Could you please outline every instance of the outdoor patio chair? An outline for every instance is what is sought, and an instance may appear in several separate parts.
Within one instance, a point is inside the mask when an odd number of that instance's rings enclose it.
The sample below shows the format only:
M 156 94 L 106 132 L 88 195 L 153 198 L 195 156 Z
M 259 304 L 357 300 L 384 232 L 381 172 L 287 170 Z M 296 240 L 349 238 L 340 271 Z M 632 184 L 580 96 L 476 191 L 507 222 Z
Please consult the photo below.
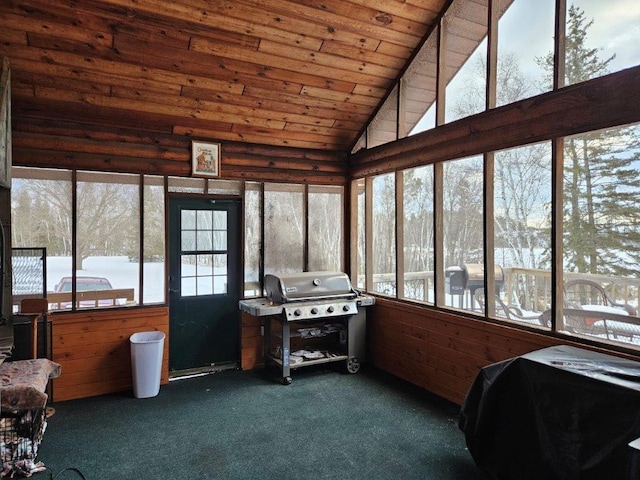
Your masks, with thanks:
M 564 287 L 564 304 L 565 308 L 583 308 L 584 305 L 611 307 L 617 307 L 623 309 L 629 315 L 636 316 L 637 312 L 635 308 L 629 304 L 616 302 L 609 297 L 603 286 L 594 281 L 585 279 L 572 279 L 565 282 Z
M 564 329 L 577 334 L 599 336 L 603 336 L 609 339 L 618 339 L 618 337 L 628 337 L 632 339 L 640 330 L 634 326 L 634 322 L 628 321 L 621 317 L 637 316 L 637 311 L 633 306 L 613 301 L 602 285 L 594 281 L 585 279 L 572 279 L 565 282 L 563 289 Z M 540 318 L 542 324 L 550 327 L 550 314 Z
M 506 305 L 499 296 L 495 294 L 495 311 L 497 316 L 503 317 L 509 320 L 525 322 L 526 323 L 538 323 L 540 314 L 536 313 L 526 314 L 519 307 Z M 479 304 L 483 311 L 485 310 L 485 294 L 484 289 L 480 288 L 476 290 L 474 295 L 475 301 Z

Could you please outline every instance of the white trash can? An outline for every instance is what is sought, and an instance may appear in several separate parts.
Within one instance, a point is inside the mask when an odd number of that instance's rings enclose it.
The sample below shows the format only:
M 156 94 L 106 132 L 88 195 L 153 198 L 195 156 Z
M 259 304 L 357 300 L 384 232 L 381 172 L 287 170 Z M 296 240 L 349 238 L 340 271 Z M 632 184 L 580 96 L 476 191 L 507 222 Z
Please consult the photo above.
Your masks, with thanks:
M 165 333 L 157 331 L 133 333 L 130 338 L 131 361 L 133 381 L 133 390 L 135 398 L 147 398 L 156 396 L 159 392 L 162 367 Z

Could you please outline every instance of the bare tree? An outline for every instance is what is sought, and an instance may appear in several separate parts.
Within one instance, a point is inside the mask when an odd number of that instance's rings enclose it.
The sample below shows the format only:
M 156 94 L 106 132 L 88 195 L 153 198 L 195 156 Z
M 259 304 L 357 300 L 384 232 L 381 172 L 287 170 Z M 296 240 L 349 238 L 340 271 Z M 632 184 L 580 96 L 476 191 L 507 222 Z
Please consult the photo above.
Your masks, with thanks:
M 445 266 L 459 265 L 465 263 L 483 263 L 483 188 L 482 159 L 478 157 L 464 159 L 445 163 L 444 181 L 445 185 L 443 207 L 444 231 L 444 254 Z

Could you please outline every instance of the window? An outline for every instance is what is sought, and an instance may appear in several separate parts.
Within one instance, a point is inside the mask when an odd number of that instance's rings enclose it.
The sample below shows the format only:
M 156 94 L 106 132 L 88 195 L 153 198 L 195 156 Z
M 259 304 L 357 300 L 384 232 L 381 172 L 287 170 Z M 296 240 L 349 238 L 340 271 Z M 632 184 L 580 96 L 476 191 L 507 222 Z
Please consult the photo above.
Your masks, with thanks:
M 398 91 L 397 84 L 370 124 L 367 131 L 367 144 L 368 148 L 373 147 L 390 142 L 397 139 L 398 111 Z
M 495 311 L 494 315 L 499 318 L 540 326 L 539 316 L 551 307 L 551 166 L 552 162 L 550 142 L 538 144 L 496 152 L 494 156 L 493 186 L 494 190 L 493 236 L 494 260 L 497 267 Z
M 594 78 L 640 64 L 640 50 L 638 46 L 640 39 L 640 5 L 636 2 L 621 0 L 612 0 L 605 2 L 597 0 L 574 0 L 567 9 L 566 26 L 565 83 L 568 85 Z M 553 60 L 548 59 L 547 64 Z
M 473 290 L 468 288 L 468 296 L 461 294 L 457 289 L 451 288 L 452 284 L 456 279 L 452 277 L 465 265 L 482 265 L 484 261 L 483 232 L 483 157 L 472 157 L 444 163 L 443 182 L 444 187 L 443 198 L 443 254 L 445 269 L 445 277 L 450 279 L 450 288 L 444 299 L 444 305 L 451 307 L 473 309 Z M 482 277 L 475 276 L 476 287 L 483 287 Z M 476 285 L 479 280 L 481 285 Z
M 432 34 L 425 43 L 405 74 L 402 79 L 401 100 L 403 115 L 400 120 L 404 122 L 404 126 L 400 131 L 400 137 L 405 137 L 407 132 L 412 135 L 435 127 L 436 86 L 437 82 L 437 30 L 436 34 Z
M 86 280 L 99 278 L 108 280 L 113 289 L 132 289 L 133 302 L 138 303 L 139 294 L 140 208 L 140 177 L 136 175 L 78 172 L 76 188 L 77 215 L 75 245 L 75 266 L 77 287 Z M 78 308 L 96 307 L 95 302 L 78 302 Z M 94 289 L 89 285 L 86 289 Z
M 488 8 L 485 0 L 482 4 L 468 1 L 455 0 L 445 15 L 444 24 L 444 43 L 445 47 L 442 52 L 446 67 L 445 75 L 446 79 L 445 102 L 445 122 L 451 122 L 460 118 L 484 111 L 486 106 L 486 76 L 487 28 Z
M 473 152 L 476 156 L 460 159 L 463 154 L 452 150 L 435 159 L 425 147 L 423 159 L 409 159 L 412 168 L 354 180 L 352 204 L 357 223 L 352 244 L 360 288 L 410 301 L 425 302 L 540 330 L 554 329 L 561 334 L 640 348 L 640 125 L 636 124 L 530 144 L 531 134 L 523 127 L 521 142 L 506 150 Z M 449 122 L 483 112 L 495 93 L 496 108 L 552 90 L 554 73 L 561 73 L 558 88 L 640 64 L 640 51 L 635 47 L 640 39 L 640 7 L 629 1 L 576 0 L 568 3 L 565 18 L 555 19 L 556 3 L 552 0 L 500 0 L 494 2 L 497 28 L 489 43 L 487 0 L 453 1 L 441 22 L 412 61 L 400 83 L 399 135 L 417 134 L 435 126 L 433 137 L 447 141 L 447 135 L 463 135 L 468 132 L 435 124 L 434 104 L 445 88 L 444 121 Z M 497 55 L 495 91 L 489 91 L 494 79 L 486 64 L 495 48 Z M 471 121 L 463 125 L 471 135 L 483 135 Z M 566 24 L 566 31 L 556 38 L 555 24 Z M 486 278 L 495 279 L 495 285 L 485 285 Z M 528 102 L 524 102 L 522 113 L 526 114 Z M 552 323 L 551 311 L 558 312 Z M 559 287 L 552 293 L 552 282 Z
M 399 295 L 404 298 L 432 303 L 434 302 L 433 280 L 434 246 L 434 213 L 433 202 L 434 198 L 433 183 L 433 165 L 403 171 L 403 224 L 404 290 Z
M 563 190 L 563 229 L 564 308 L 569 309 L 558 328 L 580 335 L 595 336 L 618 342 L 640 344 L 640 322 L 633 326 L 626 317 L 637 317 L 640 291 L 640 132 L 639 124 L 568 137 L 564 139 Z
M 554 39 L 554 0 L 502 0 L 499 7 L 498 38 L 496 96 L 496 106 L 508 104 L 552 89 Z M 547 63 L 547 55 L 550 55 L 551 62 Z
M 344 270 L 343 265 L 343 208 L 344 204 L 343 197 L 343 187 L 323 186 L 309 186 L 308 193 L 308 270 L 313 271 L 340 271 Z
M 72 248 L 73 243 L 72 220 L 72 174 L 69 170 L 30 169 L 13 167 L 12 174 L 11 202 L 12 206 L 12 246 L 26 248 L 46 247 L 47 258 L 46 263 L 46 291 L 53 292 L 61 280 L 72 276 Z M 15 294 L 38 292 L 18 291 L 14 289 L 14 304 L 19 305 L 20 297 Z
M 344 186 L 302 185 L 271 183 L 264 184 L 247 182 L 245 186 L 245 296 L 261 296 L 261 269 L 266 273 L 293 273 L 305 271 L 328 270 L 344 270 Z
M 304 189 L 302 185 L 265 183 L 263 214 L 264 218 L 264 269 L 265 273 L 292 273 L 304 271 L 304 208 L 303 204 L 304 196 Z
M 144 204 L 142 213 L 143 217 L 143 304 L 164 303 L 166 285 L 165 278 L 165 213 L 164 178 L 157 176 L 143 176 L 143 183 L 144 188 L 143 193 Z
M 395 227 L 396 223 L 395 202 L 395 178 L 393 174 L 387 174 L 373 178 L 373 201 L 372 255 L 374 260 L 373 271 L 373 290 L 379 293 L 390 295 L 396 295 L 396 243 Z
M 46 287 L 52 310 L 62 309 L 93 308 L 140 304 L 140 271 L 144 275 L 142 300 L 145 304 L 164 303 L 165 289 L 164 260 L 164 177 L 77 171 L 75 182 L 71 171 L 42 169 L 14 168 L 12 187 L 13 246 L 45 247 L 47 254 L 47 274 Z M 72 302 L 74 270 L 75 276 L 76 306 Z M 74 222 L 73 213 L 74 191 L 76 204 L 76 217 Z M 144 199 L 144 208 L 140 208 L 141 194 Z M 141 215 L 144 227 L 140 232 Z M 82 292 L 102 292 L 95 294 Z
M 355 241 L 356 249 L 352 253 L 352 257 L 355 256 L 355 269 L 352 265 L 352 276 L 351 280 L 357 288 L 366 289 L 366 269 L 367 264 L 366 251 L 366 218 L 365 207 L 366 203 L 365 190 L 365 179 L 360 179 L 352 182 L 352 190 L 357 199 L 354 203 L 355 211 L 352 210 L 352 218 L 356 218 L 356 237 Z M 353 272 L 357 272 L 354 279 Z
M 245 248 L 244 253 L 244 290 L 245 296 L 260 296 L 260 262 L 262 247 L 262 231 L 261 184 L 254 182 L 247 182 L 245 185 L 244 214 L 244 244 Z

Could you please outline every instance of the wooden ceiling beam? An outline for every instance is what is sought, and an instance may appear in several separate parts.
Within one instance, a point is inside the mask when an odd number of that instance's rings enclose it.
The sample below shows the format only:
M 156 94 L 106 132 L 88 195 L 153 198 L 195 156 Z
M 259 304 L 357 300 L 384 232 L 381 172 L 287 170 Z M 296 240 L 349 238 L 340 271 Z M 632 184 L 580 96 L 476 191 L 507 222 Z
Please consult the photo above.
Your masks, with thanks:
M 613 74 L 569 86 L 468 117 L 419 134 L 368 150 L 362 150 L 351 157 L 351 174 L 356 177 L 380 174 L 395 170 L 501 150 L 521 145 L 525 142 L 534 143 L 600 129 L 620 126 L 640 121 L 640 71 L 639 66 Z

